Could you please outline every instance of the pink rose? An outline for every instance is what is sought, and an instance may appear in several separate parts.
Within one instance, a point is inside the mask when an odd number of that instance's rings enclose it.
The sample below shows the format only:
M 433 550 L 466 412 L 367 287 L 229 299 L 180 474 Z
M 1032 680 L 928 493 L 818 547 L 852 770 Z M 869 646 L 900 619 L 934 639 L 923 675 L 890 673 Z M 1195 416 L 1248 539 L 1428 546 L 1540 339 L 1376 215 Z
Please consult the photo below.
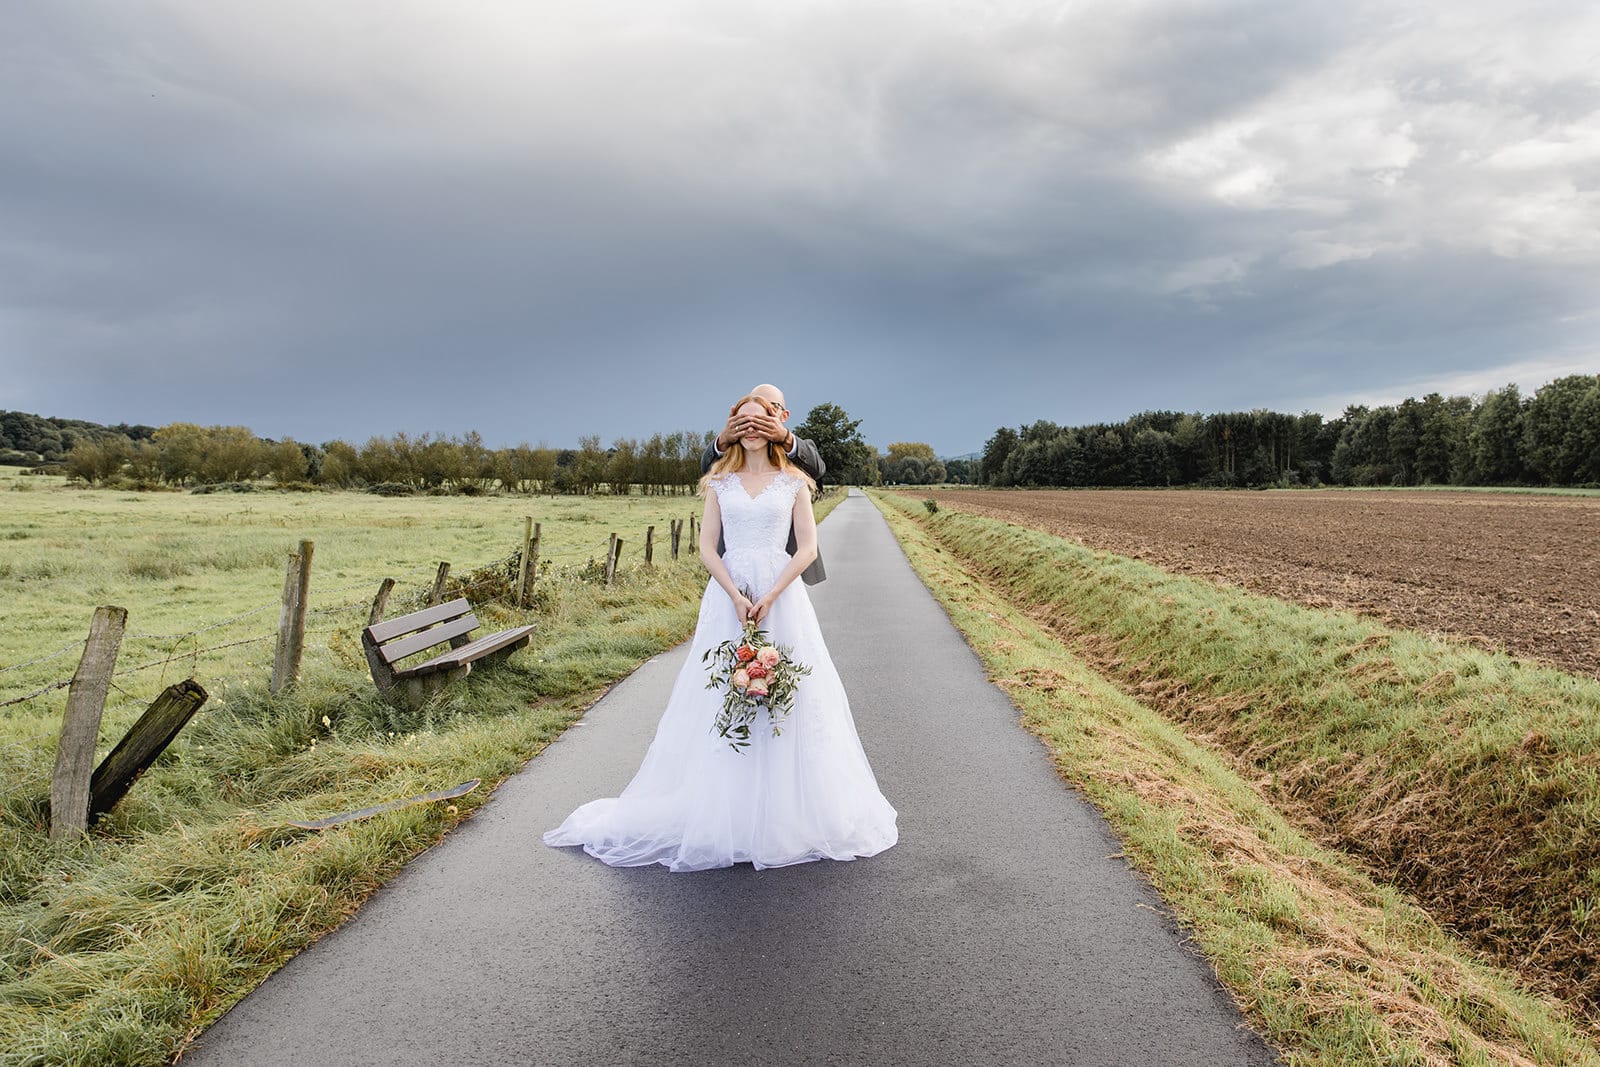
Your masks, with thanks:
M 768 686 L 765 678 L 756 678 L 751 681 L 747 691 L 748 695 L 755 697 L 763 697 L 768 695 Z
M 741 669 L 735 671 L 732 675 L 730 681 L 732 685 L 740 689 L 745 689 L 750 685 L 752 680 L 750 674 Z
M 759 663 L 753 663 L 747 669 L 750 678 L 759 680 L 768 677 L 770 672 L 768 668 Z
M 781 661 L 781 653 L 774 646 L 767 646 L 760 649 L 757 655 L 758 662 L 769 668 L 774 667 Z

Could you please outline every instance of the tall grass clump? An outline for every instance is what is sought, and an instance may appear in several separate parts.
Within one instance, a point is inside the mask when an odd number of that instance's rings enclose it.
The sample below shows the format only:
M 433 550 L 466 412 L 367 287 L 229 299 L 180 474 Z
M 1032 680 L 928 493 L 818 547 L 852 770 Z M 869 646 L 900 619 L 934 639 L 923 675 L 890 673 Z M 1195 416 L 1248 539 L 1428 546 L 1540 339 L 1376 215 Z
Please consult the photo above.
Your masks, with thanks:
M 948 509 L 924 515 L 909 500 L 880 499 L 904 515 L 1132 696 L 1228 752 L 1278 805 L 1323 840 L 1355 856 L 1376 875 L 1415 895 L 1439 921 L 1540 987 L 1558 992 L 1594 1025 L 1600 1025 L 1600 682 L 1415 632 L 1391 629 L 1345 613 L 1315 610 L 1190 579 L 1040 532 Z

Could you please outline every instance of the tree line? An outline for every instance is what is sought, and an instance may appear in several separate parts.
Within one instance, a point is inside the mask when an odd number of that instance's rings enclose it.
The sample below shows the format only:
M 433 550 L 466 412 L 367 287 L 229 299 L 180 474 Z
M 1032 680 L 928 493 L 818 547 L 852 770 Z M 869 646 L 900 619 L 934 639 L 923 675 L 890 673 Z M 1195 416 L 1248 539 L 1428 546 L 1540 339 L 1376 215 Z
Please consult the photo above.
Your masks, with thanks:
M 1514 383 L 1477 399 L 1433 393 L 1393 405 L 1348 407 L 1341 416 L 1329 419 L 1313 412 L 1293 415 L 1265 410 L 1211 414 L 1151 411 L 1117 422 L 1063 427 L 1045 419 L 1016 429 L 1001 427 L 987 440 L 980 460 L 970 467 L 958 460 L 948 463 L 947 478 L 997 486 L 1246 486 L 1335 484 L 1357 486 L 1486 485 L 1600 486 L 1600 375 L 1574 375 L 1551 381 L 1526 398 Z
M 133 438 L 109 428 L 80 435 L 62 460 L 65 474 L 91 484 L 114 484 L 137 488 L 186 487 L 268 480 L 282 486 L 301 485 L 398 493 L 413 492 L 480 493 L 494 490 L 541 493 L 627 492 L 634 485 L 647 494 L 686 493 L 699 481 L 701 454 L 714 435 L 696 430 L 653 434 L 646 438 L 620 438 L 603 447 L 599 435 L 580 436 L 577 448 L 520 445 L 489 449 L 475 431 L 462 436 L 397 434 L 373 437 L 360 446 L 339 439 L 321 444 L 260 438 L 247 428 L 176 423 L 153 429 L 148 437 Z
M 716 432 L 689 430 L 616 440 L 603 447 L 599 435 L 580 436 L 577 449 L 523 445 L 489 449 L 475 431 L 460 437 L 399 434 L 372 437 L 362 446 L 339 440 L 316 444 L 259 437 L 246 427 L 175 423 L 159 427 L 100 424 L 0 411 L 0 462 L 65 474 L 89 484 L 137 488 L 194 487 L 268 480 L 281 486 L 320 486 L 400 493 L 417 491 L 474 493 L 494 490 L 545 493 L 623 492 L 636 485 L 646 494 L 688 492 L 698 483 L 702 455 Z M 817 404 L 794 431 L 815 441 L 828 467 L 824 484 L 876 484 L 882 457 L 859 433 L 860 423 L 836 404 Z

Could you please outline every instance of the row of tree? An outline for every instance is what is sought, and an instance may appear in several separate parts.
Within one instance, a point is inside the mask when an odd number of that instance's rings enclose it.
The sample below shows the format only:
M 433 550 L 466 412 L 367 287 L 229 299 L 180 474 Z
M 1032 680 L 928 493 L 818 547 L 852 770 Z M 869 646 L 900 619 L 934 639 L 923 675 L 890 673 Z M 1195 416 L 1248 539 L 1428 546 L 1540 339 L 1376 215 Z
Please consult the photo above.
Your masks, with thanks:
M 1600 376 L 1576 375 L 1552 381 L 1525 398 L 1514 383 L 1477 399 L 1436 394 L 1379 407 L 1353 406 L 1333 420 L 1314 413 L 1291 415 L 1264 410 L 1206 415 L 1161 411 L 1140 413 L 1120 423 L 1065 427 L 1043 420 L 1015 429 L 1001 427 L 987 442 L 976 470 L 947 463 L 947 477 L 1000 486 L 1246 486 L 1332 483 L 1357 486 L 1474 485 L 1600 485 Z
M 204 427 L 186 422 L 156 428 L 147 439 L 133 439 L 110 431 L 80 438 L 64 459 L 67 474 L 93 484 L 115 482 L 144 486 L 165 485 L 176 487 L 269 479 L 279 484 L 311 484 L 339 488 L 401 487 L 419 491 L 481 492 L 497 488 L 516 492 L 587 493 L 605 489 L 616 493 L 637 485 L 646 493 L 688 492 L 699 478 L 701 455 L 711 436 L 693 431 L 620 439 L 603 448 L 599 436 L 582 437 L 576 450 L 524 445 L 490 450 L 476 432 L 461 437 L 399 434 L 373 437 L 360 447 L 338 439 L 319 445 L 259 438 L 245 427 Z
M 1118 423 L 1063 427 L 1047 420 L 994 432 L 978 459 L 939 459 L 925 442 L 896 442 L 882 455 L 860 435 L 860 422 L 833 403 L 818 404 L 794 430 L 815 442 L 827 466 L 825 485 L 973 483 L 1001 486 L 1172 486 L 1508 484 L 1600 485 L 1600 376 L 1576 375 L 1552 381 L 1525 398 L 1514 384 L 1476 399 L 1433 394 L 1382 407 L 1352 406 L 1337 418 L 1261 410 L 1218 414 L 1145 412 Z M 91 483 L 181 486 L 270 479 L 281 484 L 308 483 L 342 488 L 396 486 L 417 490 L 567 493 L 620 492 L 637 485 L 646 493 L 688 492 L 694 486 L 711 432 L 685 431 L 601 443 L 599 436 L 580 437 L 577 449 L 522 445 L 490 450 L 478 435 L 374 437 L 360 446 L 337 440 L 318 445 L 260 438 L 244 427 L 113 426 L 0 411 L 0 462 L 64 463 L 68 473 Z
M 178 487 L 269 479 L 281 485 L 309 484 L 340 488 L 400 487 L 420 491 L 480 492 L 495 489 L 520 492 L 559 493 L 623 492 L 636 485 L 645 494 L 689 492 L 699 479 L 702 454 L 714 437 L 713 431 L 686 431 L 615 440 L 603 447 L 599 435 L 580 437 L 577 449 L 522 445 L 489 449 L 475 431 L 462 437 L 398 434 L 374 437 L 359 446 L 338 439 L 318 445 L 260 438 L 247 428 L 176 423 L 156 428 L 105 427 L 79 422 L 70 431 L 73 443 L 63 456 L 65 472 L 90 484 Z M 794 430 L 817 444 L 827 467 L 824 484 L 877 484 L 886 461 L 859 433 L 860 422 L 833 403 L 818 404 Z M 890 456 L 898 461 L 907 448 L 941 479 L 944 473 L 928 445 L 895 445 Z M 24 427 L 31 432 L 57 421 L 21 416 L 0 425 Z M 37 465 L 41 455 L 35 450 L 19 461 Z

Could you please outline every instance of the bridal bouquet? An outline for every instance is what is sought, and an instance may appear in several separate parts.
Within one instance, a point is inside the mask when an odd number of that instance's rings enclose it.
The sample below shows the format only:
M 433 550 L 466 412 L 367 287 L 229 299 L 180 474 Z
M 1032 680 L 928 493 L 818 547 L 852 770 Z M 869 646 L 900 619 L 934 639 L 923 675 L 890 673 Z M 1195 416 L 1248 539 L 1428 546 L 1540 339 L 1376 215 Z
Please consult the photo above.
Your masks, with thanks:
M 811 668 L 794 660 L 789 648 L 772 644 L 753 621 L 746 623 L 739 639 L 725 641 L 706 652 L 702 661 L 708 663 L 711 676 L 706 688 L 725 690 L 723 704 L 714 724 L 716 732 L 738 752 L 749 745 L 750 730 L 759 708 L 765 707 L 772 722 L 774 736 L 781 736 L 781 723 L 792 709 L 795 690 L 799 678 L 810 673 Z

